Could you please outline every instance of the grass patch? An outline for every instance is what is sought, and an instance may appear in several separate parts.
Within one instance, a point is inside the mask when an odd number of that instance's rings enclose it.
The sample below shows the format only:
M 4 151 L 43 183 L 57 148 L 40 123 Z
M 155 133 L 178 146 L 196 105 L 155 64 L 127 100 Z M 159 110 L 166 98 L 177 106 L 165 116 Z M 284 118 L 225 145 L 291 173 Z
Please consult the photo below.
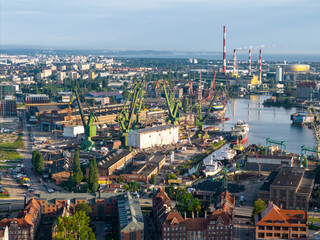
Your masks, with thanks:
M 10 196 L 7 190 L 8 189 L 2 188 L 3 190 L 7 192 L 8 193 L 0 193 L 0 199 L 7 198 L 11 197 Z
M 17 151 L 18 148 L 22 148 L 24 147 L 24 143 L 21 135 L 19 135 L 16 141 L 12 142 L 0 143 L 0 154 L 1 158 L 0 159 L 7 159 L 11 160 L 22 159 L 22 157 Z
M 320 218 L 310 217 L 307 219 L 311 222 L 320 222 Z

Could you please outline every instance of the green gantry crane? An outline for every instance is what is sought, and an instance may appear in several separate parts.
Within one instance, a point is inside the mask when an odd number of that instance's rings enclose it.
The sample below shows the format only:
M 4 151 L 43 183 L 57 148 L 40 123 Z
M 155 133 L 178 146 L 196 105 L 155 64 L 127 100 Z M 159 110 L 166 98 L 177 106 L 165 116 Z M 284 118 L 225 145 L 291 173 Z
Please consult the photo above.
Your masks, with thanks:
M 287 154 L 286 149 L 286 142 L 284 141 L 279 141 L 270 139 L 272 138 L 267 138 L 266 141 L 266 145 L 267 149 L 273 145 L 271 144 L 275 144 L 281 146 L 280 150 L 280 154 L 284 154 L 283 153 L 286 155 Z M 271 155 L 273 155 L 272 151 L 271 150 Z
M 301 145 L 301 150 L 300 163 L 300 167 L 304 166 L 303 165 L 303 161 L 306 156 L 306 161 L 305 168 L 308 169 L 308 163 L 307 152 L 312 152 L 317 154 L 318 156 L 320 152 L 318 149 L 315 149 L 309 148 L 304 145 L 302 147 Z
M 165 79 L 163 82 L 163 89 L 165 96 L 166 102 L 168 109 L 168 116 L 166 120 L 167 122 L 171 124 L 178 125 L 180 120 L 180 112 L 182 105 L 180 100 L 179 99 L 175 99 L 174 95 L 168 84 L 167 86 Z M 167 90 L 168 87 L 168 92 Z M 169 90 L 169 95 L 168 93 Z
M 98 119 L 95 113 L 90 108 L 87 104 L 87 106 L 90 112 L 89 117 L 88 115 L 88 119 L 86 122 L 85 116 L 81 102 L 79 92 L 83 98 L 81 90 L 77 82 L 75 87 L 74 87 L 72 96 L 70 98 L 70 102 L 72 102 L 73 97 L 73 93 L 76 97 L 76 98 L 78 105 L 79 110 L 84 130 L 85 137 L 81 144 L 80 149 L 86 151 L 90 151 L 95 145 L 91 138 L 96 135 L 96 126 L 92 124 L 94 121 L 98 121 Z
M 195 115 L 194 120 L 195 126 L 198 127 L 198 136 L 199 138 L 203 137 L 207 137 L 202 135 L 204 132 L 204 125 L 210 114 L 212 108 L 217 98 L 220 91 L 226 92 L 225 93 L 228 99 L 230 99 L 229 95 L 226 89 L 221 86 L 217 89 L 217 90 L 213 98 L 210 103 L 208 108 L 204 116 L 203 117 L 202 112 L 201 101 L 200 101 L 196 104 L 195 104 L 193 108 L 195 109 L 197 114 Z
M 134 128 L 138 128 L 136 127 L 141 126 L 140 118 L 140 114 L 142 106 L 142 102 L 144 93 L 144 81 L 140 81 L 136 80 L 132 87 L 129 95 L 124 106 L 117 116 L 115 120 L 119 123 L 121 130 L 120 136 L 122 143 L 123 147 L 127 147 L 128 145 L 127 139 L 128 133 Z M 133 115 L 136 114 L 136 121 L 134 122 Z

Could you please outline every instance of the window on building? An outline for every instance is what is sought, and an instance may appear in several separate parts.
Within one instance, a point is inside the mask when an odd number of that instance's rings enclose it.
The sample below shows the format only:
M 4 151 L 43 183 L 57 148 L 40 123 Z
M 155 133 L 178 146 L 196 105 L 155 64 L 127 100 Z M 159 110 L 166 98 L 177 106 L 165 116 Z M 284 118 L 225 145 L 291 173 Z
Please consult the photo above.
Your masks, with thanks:
M 298 238 L 298 234 L 292 234 L 293 239 L 294 238 Z
M 288 231 L 288 227 L 283 227 L 282 230 L 284 231 Z
M 258 229 L 260 230 L 264 230 L 266 228 L 263 226 L 259 226 Z
M 273 229 L 279 231 L 281 228 L 280 227 L 276 227 Z
M 258 233 L 258 238 L 264 238 L 265 237 L 264 233 Z
M 302 227 L 301 226 L 300 231 L 306 231 L 306 228 Z
M 268 229 L 266 230 L 273 230 L 273 228 L 274 227 L 270 226 L 265 227 Z

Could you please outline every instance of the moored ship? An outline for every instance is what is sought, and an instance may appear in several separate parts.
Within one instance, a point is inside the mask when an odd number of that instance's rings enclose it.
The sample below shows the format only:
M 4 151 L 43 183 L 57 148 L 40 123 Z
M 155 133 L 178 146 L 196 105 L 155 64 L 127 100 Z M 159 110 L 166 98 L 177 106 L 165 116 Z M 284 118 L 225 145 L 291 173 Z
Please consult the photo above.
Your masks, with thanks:
M 311 123 L 314 119 L 314 117 L 312 116 L 308 116 L 306 112 L 297 112 L 291 115 L 291 119 L 293 123 L 294 124 L 301 125 Z
M 231 128 L 231 144 L 243 143 L 247 141 L 248 139 L 249 132 L 249 128 L 248 124 L 247 124 L 243 121 L 239 120 L 234 127 Z

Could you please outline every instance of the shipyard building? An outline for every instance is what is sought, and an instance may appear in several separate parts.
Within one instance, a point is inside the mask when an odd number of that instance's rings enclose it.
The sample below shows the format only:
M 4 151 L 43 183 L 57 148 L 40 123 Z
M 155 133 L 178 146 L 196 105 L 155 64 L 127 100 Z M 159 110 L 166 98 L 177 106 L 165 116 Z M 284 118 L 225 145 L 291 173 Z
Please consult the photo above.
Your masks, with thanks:
M 164 125 L 136 130 L 133 131 L 128 133 L 128 146 L 141 149 L 154 147 L 157 146 L 161 146 L 165 145 L 174 144 L 178 142 L 179 136 L 179 128 L 178 126 L 169 124 L 170 125 Z

